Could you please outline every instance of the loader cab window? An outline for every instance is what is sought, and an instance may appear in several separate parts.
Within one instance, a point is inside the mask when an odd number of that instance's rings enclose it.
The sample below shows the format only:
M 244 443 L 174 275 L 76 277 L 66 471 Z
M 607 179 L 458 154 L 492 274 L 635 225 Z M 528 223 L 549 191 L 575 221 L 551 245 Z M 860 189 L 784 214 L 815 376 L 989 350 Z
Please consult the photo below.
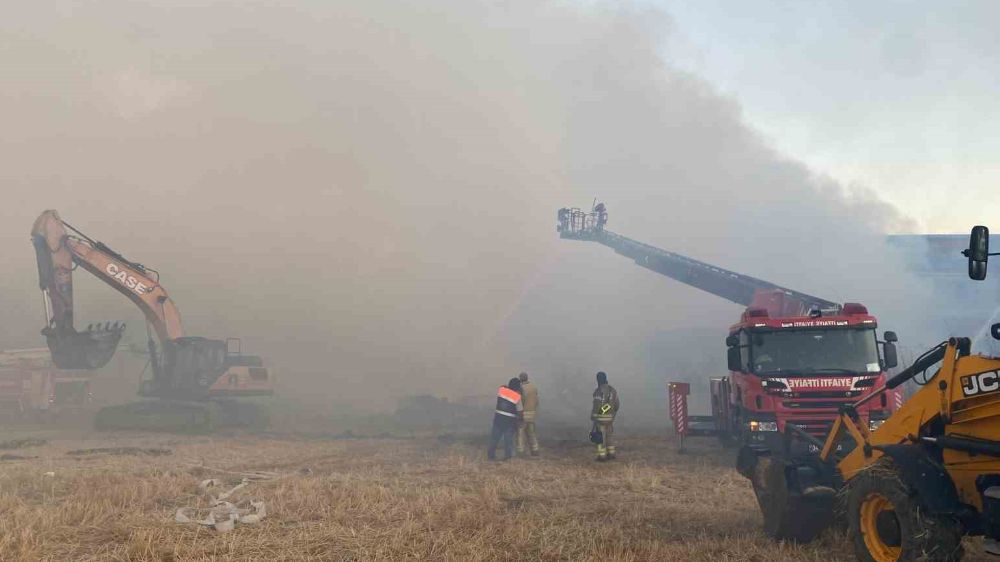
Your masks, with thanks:
M 806 376 L 820 374 L 826 375 L 835 374 L 855 375 L 881 372 L 881 368 L 874 328 L 840 328 L 834 329 L 781 330 L 755 332 L 751 334 L 749 347 L 753 372 L 760 375 Z

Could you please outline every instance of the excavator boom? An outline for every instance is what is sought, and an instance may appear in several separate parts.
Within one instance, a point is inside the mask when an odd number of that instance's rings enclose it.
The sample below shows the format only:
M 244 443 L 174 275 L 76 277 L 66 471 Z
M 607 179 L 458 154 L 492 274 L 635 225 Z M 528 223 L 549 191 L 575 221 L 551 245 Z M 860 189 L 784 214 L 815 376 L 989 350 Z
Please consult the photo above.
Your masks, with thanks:
M 183 337 L 184 333 L 179 310 L 166 291 L 159 283 L 155 273 L 140 264 L 129 262 L 103 244 L 70 237 L 66 239 L 66 245 L 78 265 L 113 288 L 133 302 L 141 310 L 160 340 L 173 340 Z

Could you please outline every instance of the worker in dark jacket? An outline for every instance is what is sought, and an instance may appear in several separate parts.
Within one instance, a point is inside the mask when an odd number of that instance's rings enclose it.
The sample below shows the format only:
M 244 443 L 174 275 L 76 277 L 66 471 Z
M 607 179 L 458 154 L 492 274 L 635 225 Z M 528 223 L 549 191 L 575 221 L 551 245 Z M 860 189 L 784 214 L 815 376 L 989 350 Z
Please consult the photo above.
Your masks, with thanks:
M 496 460 L 495 450 L 502 438 L 506 454 L 503 460 L 509 460 L 513 455 L 514 437 L 517 430 L 519 421 L 523 418 L 523 403 L 521 395 L 521 381 L 517 378 L 512 378 L 506 386 L 501 386 L 498 390 L 497 399 L 488 453 L 488 459 Z
M 603 461 L 614 459 L 616 455 L 616 451 L 613 439 L 613 423 L 620 406 L 618 392 L 608 383 L 606 373 L 598 372 L 596 376 L 598 385 L 593 394 L 593 404 L 591 418 L 594 424 L 595 430 L 601 434 L 601 442 L 597 444 L 597 461 Z

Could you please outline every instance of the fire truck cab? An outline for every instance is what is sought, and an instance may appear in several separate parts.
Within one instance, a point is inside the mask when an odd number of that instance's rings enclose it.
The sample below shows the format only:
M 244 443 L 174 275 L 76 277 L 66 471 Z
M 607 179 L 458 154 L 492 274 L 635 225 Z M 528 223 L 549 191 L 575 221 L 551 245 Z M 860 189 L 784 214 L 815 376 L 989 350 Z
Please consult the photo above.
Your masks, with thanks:
M 59 409 L 85 406 L 91 402 L 91 376 L 83 371 L 57 369 L 53 363 L 47 348 L 16 350 L 0 351 L 0 413 L 15 418 Z
M 862 304 L 847 303 L 842 306 L 827 310 L 814 309 L 806 316 L 773 316 L 766 307 L 749 306 L 736 324 L 731 327 L 726 341 L 729 376 L 711 380 L 713 413 L 717 430 L 759 454 L 782 448 L 785 423 L 793 423 L 819 438 L 826 435 L 841 406 L 852 403 L 885 383 L 887 369 L 897 366 L 894 332 L 885 332 L 883 341 L 878 339 L 876 320 Z M 858 412 L 873 430 L 888 417 L 902 397 L 892 391 L 865 405 Z

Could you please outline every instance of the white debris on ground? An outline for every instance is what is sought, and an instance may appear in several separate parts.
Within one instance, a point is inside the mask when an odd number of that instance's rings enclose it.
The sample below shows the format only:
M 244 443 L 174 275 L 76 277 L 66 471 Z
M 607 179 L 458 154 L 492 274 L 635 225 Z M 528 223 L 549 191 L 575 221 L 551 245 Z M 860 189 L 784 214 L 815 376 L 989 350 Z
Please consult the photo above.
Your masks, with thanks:
M 267 516 L 264 502 L 251 499 L 244 499 L 234 503 L 226 500 L 231 498 L 235 493 L 247 487 L 251 481 L 244 477 L 239 484 L 215 497 L 211 497 L 211 507 L 203 508 L 184 507 L 177 510 L 174 518 L 177 523 L 202 525 L 211 528 L 220 533 L 231 531 L 238 524 L 257 524 Z M 207 493 L 221 483 L 215 479 L 207 479 L 198 484 L 198 488 L 201 493 Z

